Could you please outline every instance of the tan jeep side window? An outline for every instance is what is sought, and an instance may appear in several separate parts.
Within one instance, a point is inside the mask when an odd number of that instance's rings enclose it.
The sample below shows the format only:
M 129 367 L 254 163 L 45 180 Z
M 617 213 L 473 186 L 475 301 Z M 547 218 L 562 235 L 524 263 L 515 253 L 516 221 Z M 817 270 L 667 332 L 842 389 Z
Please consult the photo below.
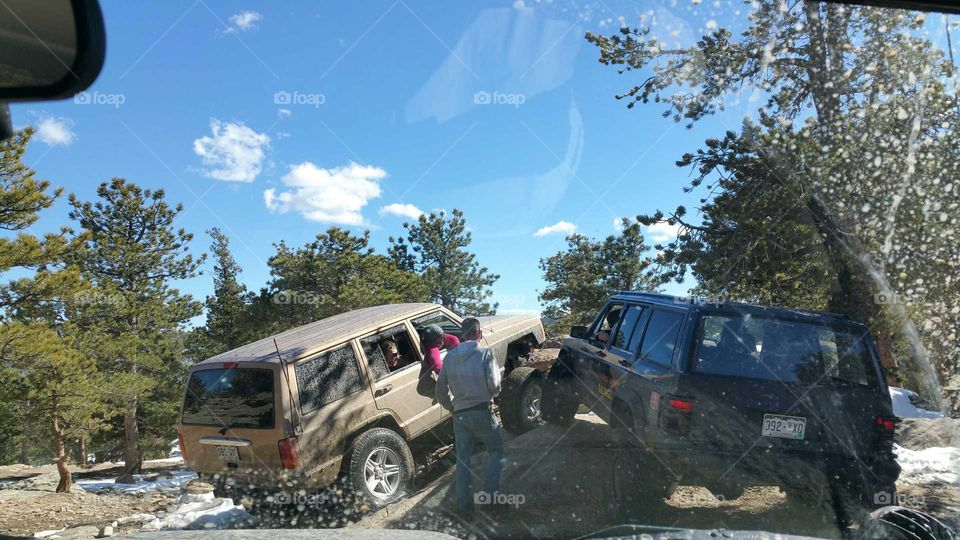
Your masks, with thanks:
M 365 337 L 360 340 L 362 349 L 375 380 L 379 380 L 393 373 L 418 364 L 420 360 L 410 335 L 405 326 L 401 324 L 373 335 Z
M 353 348 L 349 343 L 313 358 L 296 364 L 295 370 L 299 391 L 301 410 L 305 414 L 363 389 L 363 384 L 360 378 L 356 355 Z

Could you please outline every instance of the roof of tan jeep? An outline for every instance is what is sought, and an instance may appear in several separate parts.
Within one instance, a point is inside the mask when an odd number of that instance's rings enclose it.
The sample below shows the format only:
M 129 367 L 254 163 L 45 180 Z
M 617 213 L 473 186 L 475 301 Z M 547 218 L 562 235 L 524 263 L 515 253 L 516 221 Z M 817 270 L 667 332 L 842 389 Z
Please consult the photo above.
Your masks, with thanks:
M 407 317 L 440 306 L 436 304 L 422 303 L 384 305 L 364 308 L 343 313 L 323 319 L 253 342 L 204 360 L 196 365 L 233 361 L 278 362 L 277 349 L 274 344 L 274 338 L 285 362 L 292 362 L 357 335 L 377 328 L 394 320 Z

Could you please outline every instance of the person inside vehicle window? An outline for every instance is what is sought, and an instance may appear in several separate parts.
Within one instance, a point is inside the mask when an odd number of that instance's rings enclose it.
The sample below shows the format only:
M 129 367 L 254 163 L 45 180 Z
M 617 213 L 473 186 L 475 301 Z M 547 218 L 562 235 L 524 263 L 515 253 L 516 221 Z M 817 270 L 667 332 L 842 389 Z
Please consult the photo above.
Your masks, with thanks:
M 381 341 L 380 346 L 385 358 L 387 365 L 391 371 L 395 371 L 409 364 L 409 361 L 401 355 L 396 342 L 389 338 Z
M 438 375 L 442 367 L 443 357 L 441 350 L 445 351 L 449 351 L 456 347 L 460 344 L 460 340 L 454 335 L 444 332 L 440 326 L 435 324 L 431 324 L 421 329 L 421 349 L 423 353 L 423 361 L 420 374 L 421 378 L 431 372 L 434 376 Z
M 621 311 L 621 306 L 613 306 L 607 313 L 596 335 L 596 339 L 604 343 L 607 343 L 613 328 L 616 324 L 618 322 Z

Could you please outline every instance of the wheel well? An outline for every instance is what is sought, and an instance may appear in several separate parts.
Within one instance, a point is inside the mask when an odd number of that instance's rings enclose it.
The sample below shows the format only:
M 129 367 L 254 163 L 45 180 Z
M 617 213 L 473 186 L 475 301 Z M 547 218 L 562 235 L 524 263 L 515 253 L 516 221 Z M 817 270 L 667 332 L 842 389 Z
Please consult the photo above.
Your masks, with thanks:
M 632 425 L 622 426 L 632 430 L 636 428 L 634 417 L 631 407 L 627 403 L 620 399 L 616 399 L 612 404 L 610 409 L 611 413 L 610 425 L 613 426 L 615 423 L 618 427 L 623 425 L 623 423 L 629 419 Z
M 378 417 L 355 429 L 345 440 L 342 449 L 342 455 L 340 467 L 340 473 L 346 471 L 349 460 L 350 449 L 357 438 L 365 432 L 375 428 L 386 428 L 395 432 L 407 442 L 408 438 L 393 416 L 387 414 Z
M 520 366 L 520 357 L 527 355 L 534 348 L 540 344 L 533 333 L 528 333 L 508 343 L 507 353 L 504 365 L 505 367 L 505 372 L 509 372 L 515 368 Z

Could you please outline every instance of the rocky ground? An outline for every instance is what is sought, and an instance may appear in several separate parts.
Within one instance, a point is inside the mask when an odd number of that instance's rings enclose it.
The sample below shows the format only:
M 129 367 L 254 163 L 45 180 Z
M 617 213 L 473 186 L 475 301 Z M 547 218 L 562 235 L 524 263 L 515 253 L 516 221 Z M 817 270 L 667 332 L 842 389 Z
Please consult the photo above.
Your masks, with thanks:
M 51 465 L 42 467 L 29 467 L 16 465 L 0 467 L 0 480 L 4 485 L 0 492 L 0 535 L 28 537 L 39 531 L 60 529 L 66 527 L 84 527 L 72 533 L 75 538 L 91 538 L 100 532 L 114 521 L 133 514 L 165 512 L 176 500 L 178 493 L 158 492 L 139 494 L 95 494 L 84 491 L 82 487 L 75 484 L 71 494 L 54 492 L 59 480 L 55 467 Z M 76 475 L 77 479 L 115 476 L 120 473 L 120 467 L 112 464 L 102 464 L 93 468 L 79 471 Z M 146 471 L 160 474 L 170 470 L 182 469 L 182 464 L 162 464 L 152 465 L 148 462 L 145 466 Z M 113 532 L 120 533 L 136 530 L 135 523 L 125 527 L 118 524 Z

